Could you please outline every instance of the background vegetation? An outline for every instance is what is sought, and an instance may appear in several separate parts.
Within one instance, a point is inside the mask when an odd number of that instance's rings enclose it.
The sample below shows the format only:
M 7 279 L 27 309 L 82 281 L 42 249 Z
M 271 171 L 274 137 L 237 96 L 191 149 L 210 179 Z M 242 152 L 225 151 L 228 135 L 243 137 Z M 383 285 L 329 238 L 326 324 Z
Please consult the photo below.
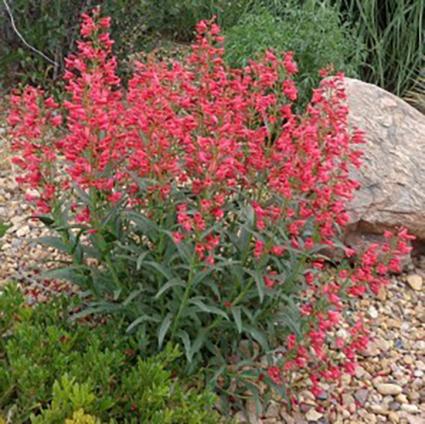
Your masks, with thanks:
M 8 285 L 0 296 L 0 419 L 8 417 L 15 423 L 51 424 L 74 423 L 102 423 L 190 424 L 218 423 L 213 407 L 215 397 L 209 392 L 197 392 L 189 388 L 184 381 L 171 377 L 178 366 L 179 352 L 169 346 L 159 355 L 143 360 L 135 337 L 126 336 L 119 322 L 74 321 L 70 318 L 77 305 L 74 300 L 59 298 L 50 303 L 29 308 L 20 292 L 14 285 Z
M 115 52 L 121 60 L 127 60 L 130 53 L 152 50 L 165 44 L 173 50 L 176 43 L 186 43 L 192 40 L 196 21 L 216 15 L 228 38 L 228 60 L 235 64 L 243 65 L 249 56 L 268 47 L 283 50 L 293 49 L 296 53 L 301 72 L 298 83 L 307 89 L 317 80 L 317 68 L 333 63 L 336 69 L 378 85 L 401 96 L 413 89 L 409 96 L 423 102 L 423 91 L 420 79 L 424 77 L 424 20 L 425 0 L 406 0 L 381 2 L 376 0 L 126 0 L 106 0 L 102 2 L 105 13 L 113 18 L 112 37 L 116 40 Z M 65 56 L 75 48 L 78 18 L 81 12 L 87 10 L 100 2 L 95 0 L 16 0 L 10 3 L 16 25 L 26 40 L 53 60 L 56 65 L 50 63 L 24 46 L 13 30 L 4 5 L 0 3 L 0 84 L 5 88 L 17 83 L 29 83 L 46 86 L 57 80 L 63 68 Z

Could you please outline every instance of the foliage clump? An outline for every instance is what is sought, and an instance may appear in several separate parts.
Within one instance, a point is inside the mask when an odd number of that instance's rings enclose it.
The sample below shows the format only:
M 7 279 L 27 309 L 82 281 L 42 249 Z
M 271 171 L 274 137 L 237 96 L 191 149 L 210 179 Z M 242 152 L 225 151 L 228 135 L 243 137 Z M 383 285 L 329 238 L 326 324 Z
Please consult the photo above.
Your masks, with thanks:
M 218 419 L 213 409 L 214 397 L 210 392 L 198 392 L 187 387 L 186 382 L 172 377 L 180 356 L 177 350 L 167 347 L 160 355 L 142 359 L 140 347 L 134 338 L 126 336 L 121 324 L 116 322 L 100 323 L 96 322 L 72 321 L 70 314 L 78 308 L 77 302 L 60 298 L 48 303 L 33 307 L 28 306 L 19 290 L 10 284 L 0 296 L 0 415 L 10 417 L 13 423 L 54 424 L 147 423 L 191 424 L 216 423 Z

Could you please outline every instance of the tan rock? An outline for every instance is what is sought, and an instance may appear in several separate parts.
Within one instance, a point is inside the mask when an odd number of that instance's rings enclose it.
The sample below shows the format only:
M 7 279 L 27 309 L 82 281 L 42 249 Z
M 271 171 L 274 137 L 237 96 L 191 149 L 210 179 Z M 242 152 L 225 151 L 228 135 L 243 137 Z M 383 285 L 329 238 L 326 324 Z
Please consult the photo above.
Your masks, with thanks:
M 349 115 L 350 124 L 363 130 L 366 135 L 366 143 L 363 147 L 364 151 L 363 165 L 360 171 L 353 171 L 353 176 L 361 183 L 361 187 L 350 204 L 348 209 L 351 219 L 353 230 L 380 234 L 383 230 L 401 226 L 405 227 L 419 238 L 425 240 L 425 174 L 423 163 L 425 163 L 425 116 L 401 99 L 378 87 L 355 79 L 345 78 L 345 86 L 348 97 Z
M 398 414 L 396 412 L 392 411 L 390 411 L 388 415 L 388 419 L 389 419 L 391 423 L 396 424 L 400 422 L 400 418 Z
M 389 412 L 387 408 L 386 408 L 382 405 L 376 404 L 372 404 L 371 406 L 370 404 L 370 409 L 373 413 L 383 415 L 387 415 Z
M 407 282 L 412 289 L 416 291 L 421 291 L 422 289 L 423 283 L 423 279 L 420 275 L 414 274 L 410 275 L 408 275 L 406 279 Z
M 391 396 L 400 394 L 402 391 L 402 387 L 396 384 L 386 383 L 379 383 L 381 384 L 376 384 L 376 388 L 379 393 L 385 396 L 387 395 L 391 395 Z
M 280 414 L 280 407 L 278 403 L 273 401 L 272 400 L 270 404 L 267 408 L 265 415 L 266 418 L 277 418 Z
M 417 405 L 413 404 L 402 404 L 400 409 L 410 414 L 418 414 L 420 411 Z
M 323 415 L 323 414 L 317 411 L 313 408 L 306 413 L 305 417 L 306 417 L 308 421 L 317 421 L 324 416 Z

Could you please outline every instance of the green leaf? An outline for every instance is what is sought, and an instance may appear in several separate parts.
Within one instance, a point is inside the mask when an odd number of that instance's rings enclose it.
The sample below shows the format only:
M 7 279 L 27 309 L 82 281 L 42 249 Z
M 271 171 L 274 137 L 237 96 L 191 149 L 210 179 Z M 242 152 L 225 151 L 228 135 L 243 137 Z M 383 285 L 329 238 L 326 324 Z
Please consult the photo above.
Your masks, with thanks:
M 147 250 L 139 255 L 136 262 L 136 269 L 138 272 L 141 268 L 143 262 L 146 257 L 149 253 L 149 251 Z
M 51 227 L 55 222 L 53 218 L 47 215 L 36 215 L 31 217 L 39 220 L 48 227 Z
M 44 237 L 40 237 L 33 240 L 34 242 L 48 246 L 64 252 L 69 254 L 69 248 L 63 241 L 63 240 L 57 237 L 50 236 L 46 236 Z
M 79 285 L 83 284 L 86 280 L 86 276 L 82 275 L 79 271 L 82 269 L 79 267 L 72 266 L 68 267 L 64 267 L 46 271 L 41 274 L 41 278 L 46 279 L 61 279 L 69 281 Z
M 257 270 L 252 270 L 248 268 L 244 267 L 244 271 L 253 277 L 256 284 L 257 289 L 261 304 L 263 302 L 265 293 L 265 287 L 264 280 L 260 274 Z
M 197 336 L 194 341 L 190 352 L 190 356 L 193 360 L 193 356 L 199 352 L 204 343 L 207 338 L 207 333 L 205 329 L 202 329 Z
M 243 333 L 242 332 L 242 327 L 241 312 L 241 308 L 236 306 L 237 307 L 233 307 L 232 305 L 231 310 L 232 314 L 238 330 L 239 334 Z
M 209 305 L 207 305 L 202 301 L 198 299 L 191 299 L 189 303 L 194 305 L 198 307 L 202 312 L 204 312 L 221 316 L 227 320 L 229 320 L 229 318 L 227 314 L 222 310 L 217 307 Z
M 0 238 L 2 238 L 6 233 L 8 229 L 11 225 L 8 225 L 2 222 L 0 222 Z
M 140 288 L 132 291 L 124 301 L 122 304 L 123 306 L 127 306 L 138 296 L 144 291 L 144 288 L 140 286 Z
M 153 269 L 157 271 L 162 275 L 168 280 L 172 280 L 173 278 L 173 276 L 169 268 L 166 267 L 162 265 L 157 262 L 151 261 L 145 261 L 145 264 Z
M 173 315 L 172 313 L 168 313 L 162 322 L 158 330 L 158 348 L 161 348 L 165 337 L 171 324 Z
M 161 288 L 157 293 L 154 298 L 155 299 L 159 299 L 161 296 L 163 294 L 169 289 L 173 287 L 177 287 L 177 286 L 181 287 L 185 287 L 186 285 L 186 283 L 181 279 L 177 277 L 169 281 L 161 287 Z
M 150 237 L 155 234 L 159 232 L 159 227 L 152 221 L 147 218 L 143 215 L 139 213 L 132 211 L 127 211 L 126 214 L 129 219 L 136 224 L 137 228 L 141 230 L 142 233 L 147 235 Z
M 128 333 L 141 324 L 145 322 L 159 322 L 160 320 L 151 316 L 144 315 L 142 316 L 141 316 L 135 320 L 127 327 L 126 332 Z
M 193 287 L 194 287 L 198 285 L 200 283 L 206 278 L 210 275 L 211 275 L 214 270 L 212 269 L 206 269 L 208 270 L 203 270 L 196 273 L 193 279 L 193 283 L 192 281 Z
M 189 336 L 187 332 L 183 330 L 180 330 L 177 334 L 178 337 L 182 340 L 185 350 L 185 354 L 189 363 L 192 361 L 193 355 L 192 351 L 191 350 L 191 341 Z
M 70 319 L 74 321 L 81 318 L 84 318 L 91 315 L 95 315 L 113 313 L 117 312 L 121 309 L 121 305 L 107 302 L 96 302 L 84 308 L 80 311 L 71 315 Z
M 243 324 L 243 330 L 250 335 L 253 339 L 257 341 L 263 349 L 264 351 L 268 351 L 269 349 L 267 338 L 264 334 L 263 332 L 253 326 L 245 324 Z

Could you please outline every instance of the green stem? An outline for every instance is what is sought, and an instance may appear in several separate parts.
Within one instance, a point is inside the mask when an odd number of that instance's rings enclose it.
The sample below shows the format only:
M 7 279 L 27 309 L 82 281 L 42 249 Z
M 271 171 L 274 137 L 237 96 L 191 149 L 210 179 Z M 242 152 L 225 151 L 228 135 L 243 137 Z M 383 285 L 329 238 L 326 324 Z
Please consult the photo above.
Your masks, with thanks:
M 102 226 L 98 217 L 97 206 L 97 192 L 94 188 L 90 188 L 89 197 L 90 204 L 89 207 L 93 225 L 95 232 L 95 239 L 98 243 L 98 249 L 106 263 L 107 267 L 111 274 L 115 285 L 118 289 L 122 287 L 120 280 L 111 260 L 109 252 L 108 247 L 104 248 L 104 246 L 109 246 L 101 234 L 101 230 Z
M 187 305 L 187 304 L 192 287 L 193 281 L 194 272 L 194 268 L 196 260 L 196 253 L 194 252 L 192 257 L 188 279 L 188 281 L 184 294 L 183 298 L 178 311 L 172 327 L 171 335 L 171 339 L 174 339 L 178 324 L 182 314 Z

